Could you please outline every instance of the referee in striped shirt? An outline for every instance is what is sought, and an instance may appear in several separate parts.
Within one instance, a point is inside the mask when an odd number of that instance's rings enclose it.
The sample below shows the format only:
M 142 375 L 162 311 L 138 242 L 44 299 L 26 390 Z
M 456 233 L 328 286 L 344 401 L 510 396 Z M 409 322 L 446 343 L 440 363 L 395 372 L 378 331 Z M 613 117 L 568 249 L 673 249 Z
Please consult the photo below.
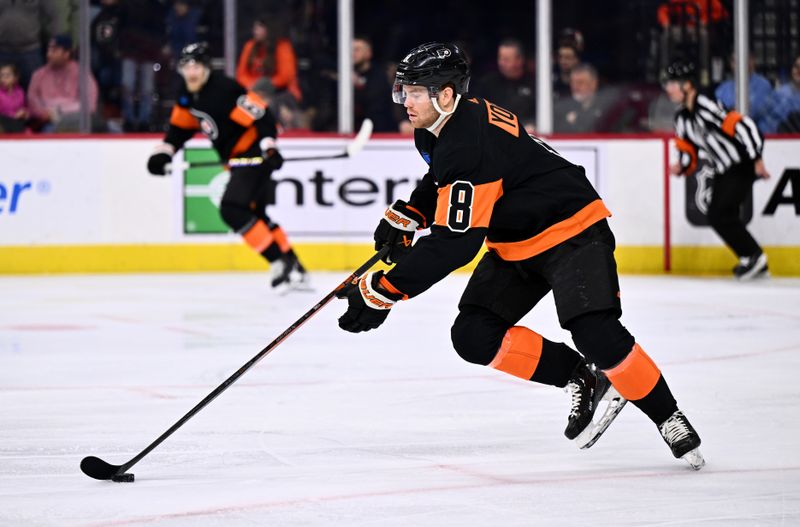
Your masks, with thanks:
M 710 225 L 739 258 L 739 264 L 732 270 L 736 278 L 745 280 L 768 275 L 767 257 L 760 246 L 748 231 L 740 216 L 740 207 L 747 197 L 756 178 L 770 178 L 761 156 L 764 139 L 751 118 L 733 111 L 727 112 L 713 100 L 698 92 L 695 68 L 691 62 L 677 61 L 666 68 L 663 75 L 664 89 L 670 100 L 681 105 L 675 119 L 676 141 L 679 152 L 679 161 L 670 167 L 671 173 L 677 175 L 692 175 L 697 168 L 699 157 L 708 160 L 714 168 L 715 175 L 707 217 Z

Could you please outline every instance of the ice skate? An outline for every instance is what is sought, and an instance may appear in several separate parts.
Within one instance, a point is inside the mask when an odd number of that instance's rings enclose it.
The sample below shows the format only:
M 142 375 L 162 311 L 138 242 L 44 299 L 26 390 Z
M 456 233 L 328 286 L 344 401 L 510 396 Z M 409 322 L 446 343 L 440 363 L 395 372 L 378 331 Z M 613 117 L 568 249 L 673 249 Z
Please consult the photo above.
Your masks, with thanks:
M 741 281 L 746 281 L 761 278 L 765 278 L 769 277 L 769 273 L 767 260 L 767 256 L 763 252 L 753 256 L 740 258 L 740 263 L 733 270 L 735 278 Z
M 699 450 L 701 442 L 698 434 L 681 411 L 675 411 L 668 419 L 658 426 L 659 431 L 671 450 L 675 458 L 685 459 L 694 470 L 699 470 L 705 465 L 705 461 Z
M 292 291 L 313 291 L 309 283 L 308 276 L 305 269 L 293 253 L 291 252 L 285 254 L 279 259 L 271 263 L 271 287 L 281 296 L 285 295 Z
M 577 445 L 582 449 L 591 447 L 600 437 L 621 410 L 626 402 L 613 387 L 604 374 L 582 362 L 576 369 L 565 388 L 572 395 L 572 403 L 567 426 L 564 433 L 567 438 L 575 440 Z M 600 407 L 604 408 L 601 417 L 596 421 L 592 420 Z

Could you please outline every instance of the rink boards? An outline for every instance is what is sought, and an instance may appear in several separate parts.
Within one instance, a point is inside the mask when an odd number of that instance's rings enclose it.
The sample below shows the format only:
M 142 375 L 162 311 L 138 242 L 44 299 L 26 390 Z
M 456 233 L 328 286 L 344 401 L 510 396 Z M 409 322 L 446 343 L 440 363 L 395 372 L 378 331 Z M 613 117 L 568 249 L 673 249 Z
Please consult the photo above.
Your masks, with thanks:
M 193 139 L 174 161 L 180 168 L 170 177 L 148 176 L 145 161 L 160 138 L 93 138 L 29 138 L 0 141 L 0 273 L 187 271 L 263 269 L 266 265 L 223 226 L 216 209 L 228 175 L 221 166 L 199 167 L 191 163 L 213 159 L 206 140 Z M 725 273 L 734 265 L 734 258 L 704 223 L 703 199 L 708 196 L 708 181 L 703 178 L 688 180 L 665 176 L 672 150 L 668 138 L 657 136 L 622 136 L 614 138 L 557 138 L 549 141 L 564 157 L 583 166 L 614 216 L 609 220 L 617 238 L 617 258 L 622 272 Z M 387 204 L 407 197 L 427 168 L 408 138 L 374 138 L 357 157 L 345 160 L 287 162 L 275 176 L 274 203 L 268 214 L 285 228 L 307 266 L 316 270 L 344 270 L 357 266 L 372 253 L 371 235 Z M 752 233 L 767 249 L 773 274 L 800 275 L 800 138 L 768 139 L 763 158 L 773 178 L 755 184 L 752 201 L 746 212 Z M 280 145 L 285 157 L 337 154 L 348 144 L 346 138 L 281 138 Z

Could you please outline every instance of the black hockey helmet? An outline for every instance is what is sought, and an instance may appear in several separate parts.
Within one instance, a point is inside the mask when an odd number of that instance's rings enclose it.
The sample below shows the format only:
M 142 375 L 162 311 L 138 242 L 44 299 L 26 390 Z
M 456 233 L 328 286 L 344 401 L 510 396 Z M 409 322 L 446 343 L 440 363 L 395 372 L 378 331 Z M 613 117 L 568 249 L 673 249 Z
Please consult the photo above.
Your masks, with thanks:
M 465 53 L 455 44 L 448 43 L 431 42 L 419 46 L 411 50 L 401 61 L 397 67 L 393 96 L 395 102 L 402 103 L 404 98 L 402 86 L 411 85 L 427 87 L 432 98 L 436 96 L 441 88 L 449 83 L 453 85 L 456 94 L 461 95 L 468 91 L 470 76 L 470 69 Z
M 210 65 L 210 55 L 208 50 L 208 46 L 206 42 L 197 42 L 186 45 L 182 48 L 178 66 L 184 65 L 190 62 L 196 62 L 208 66 Z
M 684 60 L 676 60 L 665 68 L 662 73 L 662 82 L 673 81 L 690 81 L 696 84 L 697 80 L 697 75 L 695 66 L 693 62 Z

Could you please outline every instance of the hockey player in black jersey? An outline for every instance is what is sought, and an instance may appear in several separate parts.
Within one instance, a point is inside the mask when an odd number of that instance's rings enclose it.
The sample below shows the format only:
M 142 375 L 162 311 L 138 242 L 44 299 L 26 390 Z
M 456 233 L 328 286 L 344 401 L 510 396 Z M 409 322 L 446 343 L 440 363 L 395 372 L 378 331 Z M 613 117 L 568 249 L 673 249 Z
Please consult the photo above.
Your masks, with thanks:
M 701 440 L 676 403 L 658 367 L 620 322 L 621 307 L 614 251 L 615 242 L 605 218 L 611 215 L 589 182 L 582 168 L 567 161 L 545 143 L 525 133 L 516 115 L 484 99 L 467 95 L 470 68 L 461 50 L 452 44 L 430 43 L 415 48 L 399 63 L 393 93 L 395 102 L 402 103 L 415 130 L 415 146 L 430 168 L 407 202 L 399 201 L 390 206 L 375 232 L 376 249 L 388 245 L 387 263 L 396 264 L 389 272 L 371 272 L 345 290 L 349 308 L 339 320 L 339 327 L 355 333 L 380 327 L 396 302 L 417 296 L 455 270 L 471 261 L 485 242 L 489 250 L 475 269 L 459 303 L 459 313 L 450 331 L 456 353 L 469 362 L 489 366 L 526 380 L 562 387 L 572 390 L 573 402 L 565 435 L 584 449 L 592 445 L 628 399 L 656 424 L 675 457 L 686 459 L 697 470 L 705 463 L 698 449 Z M 570 331 L 580 353 L 561 343 L 551 342 L 530 329 L 515 324 L 552 290 L 561 326 Z M 415 230 L 430 226 L 430 234 L 411 244 Z M 601 399 L 610 404 L 598 420 L 594 413 Z
M 183 48 L 179 64 L 179 71 L 184 80 L 184 85 L 173 108 L 167 133 L 163 143 L 158 146 L 148 160 L 148 171 L 154 175 L 164 175 L 173 155 L 199 130 L 208 136 L 220 157 L 229 166 L 230 178 L 220 202 L 220 216 L 230 228 L 241 235 L 246 243 L 270 263 L 272 273 L 271 286 L 282 291 L 304 287 L 306 283 L 306 272 L 291 246 L 283 229 L 266 214 L 267 196 L 271 173 L 281 168 L 283 159 L 275 144 L 277 133 L 276 123 L 264 100 L 254 93 L 246 90 L 236 81 L 209 69 L 210 57 L 205 43 L 193 43 Z
M 757 178 L 770 178 L 761 156 L 764 140 L 752 118 L 734 111 L 729 112 L 716 102 L 698 91 L 695 67 L 691 62 L 679 60 L 667 67 L 663 73 L 664 89 L 671 101 L 681 105 L 675 117 L 676 133 L 676 144 L 680 153 L 678 162 L 670 166 L 671 173 L 678 175 L 692 175 L 697 167 L 700 154 L 710 161 L 715 172 L 707 216 L 710 225 L 739 258 L 739 263 L 733 270 L 734 276 L 742 281 L 768 275 L 767 255 L 748 231 L 740 216 L 740 209 Z

